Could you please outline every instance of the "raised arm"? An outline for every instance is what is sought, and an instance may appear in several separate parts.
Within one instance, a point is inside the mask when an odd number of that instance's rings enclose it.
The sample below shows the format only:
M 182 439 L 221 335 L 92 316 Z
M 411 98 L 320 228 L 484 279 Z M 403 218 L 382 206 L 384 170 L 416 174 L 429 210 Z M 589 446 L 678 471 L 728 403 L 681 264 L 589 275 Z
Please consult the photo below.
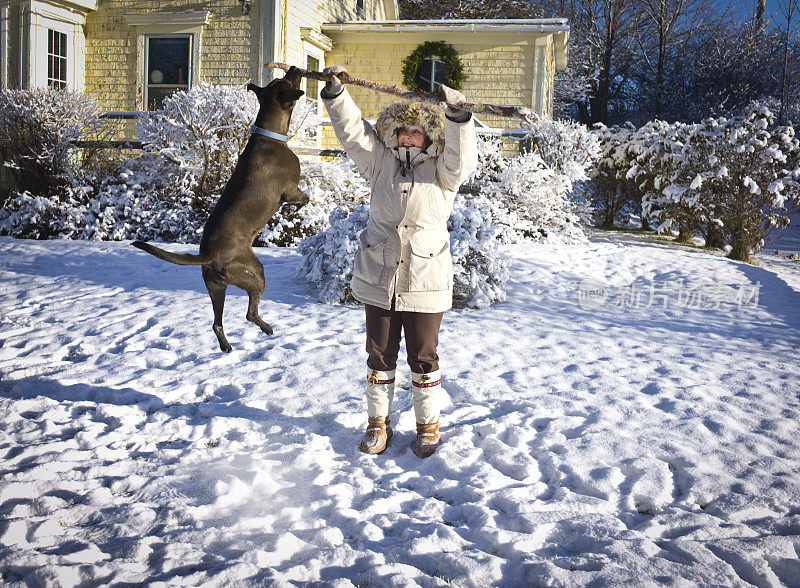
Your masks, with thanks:
M 437 163 L 437 179 L 442 188 L 451 192 L 456 192 L 460 186 L 476 168 L 478 163 L 477 152 L 477 142 L 472 114 L 467 111 L 455 110 L 449 107 L 445 110 L 445 144 L 443 153 L 439 157 Z M 440 98 L 444 101 L 454 104 L 465 102 L 464 95 L 446 86 L 440 86 Z
M 379 163 L 387 149 L 378 138 L 376 132 L 368 122 L 362 118 L 360 110 L 342 84 L 336 77 L 332 76 L 331 81 L 326 84 L 320 95 L 328 113 L 336 136 L 342 146 L 363 174 L 369 178 L 373 178 L 379 167 Z M 324 73 L 336 73 L 345 70 L 340 67 L 336 66 L 324 69 Z

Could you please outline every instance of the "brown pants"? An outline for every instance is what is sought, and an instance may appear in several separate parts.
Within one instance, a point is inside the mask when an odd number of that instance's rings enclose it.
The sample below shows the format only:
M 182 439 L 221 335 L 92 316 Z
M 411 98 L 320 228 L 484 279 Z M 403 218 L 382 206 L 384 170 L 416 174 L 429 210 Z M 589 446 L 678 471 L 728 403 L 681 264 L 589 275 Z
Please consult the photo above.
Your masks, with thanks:
M 408 363 L 414 373 L 426 374 L 439 370 L 438 357 L 436 350 L 438 343 L 438 333 L 444 313 L 423 313 L 386 310 L 365 303 L 366 319 L 366 350 L 368 354 L 367 364 L 370 369 L 384 371 L 395 370 L 400 346 L 401 331 L 405 332 Z

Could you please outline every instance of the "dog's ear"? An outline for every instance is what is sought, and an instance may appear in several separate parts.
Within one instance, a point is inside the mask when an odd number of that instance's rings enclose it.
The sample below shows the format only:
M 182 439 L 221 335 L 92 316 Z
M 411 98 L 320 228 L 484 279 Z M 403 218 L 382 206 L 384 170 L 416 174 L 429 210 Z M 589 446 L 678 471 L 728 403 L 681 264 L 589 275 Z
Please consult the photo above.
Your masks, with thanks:
M 248 90 L 253 92 L 258 96 L 261 90 L 261 88 L 256 85 L 252 83 L 248 83 L 247 87 L 247 91 Z
M 285 104 L 296 101 L 306 93 L 301 90 L 285 90 L 277 93 L 277 97 L 279 101 Z

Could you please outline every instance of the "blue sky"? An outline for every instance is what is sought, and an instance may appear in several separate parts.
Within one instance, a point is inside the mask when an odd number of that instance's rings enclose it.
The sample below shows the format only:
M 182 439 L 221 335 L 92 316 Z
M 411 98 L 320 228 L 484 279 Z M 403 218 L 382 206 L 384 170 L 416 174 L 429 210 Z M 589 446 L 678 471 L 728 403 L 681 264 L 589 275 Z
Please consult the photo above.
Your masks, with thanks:
M 776 19 L 780 22 L 784 20 L 783 19 L 779 12 L 778 0 L 766 0 L 766 11 L 768 18 L 770 14 L 774 14 Z M 739 9 L 746 13 L 750 13 L 754 12 L 757 0 L 740 0 L 740 4 Z M 723 0 L 717 0 L 720 6 L 724 6 L 726 2 Z M 787 0 L 783 0 L 784 4 L 785 4 Z M 799 19 L 800 21 L 800 17 L 795 17 Z
M 766 0 L 766 10 L 767 14 L 774 13 L 778 19 L 782 21 L 783 17 L 780 15 L 778 5 L 778 0 Z M 798 18 L 797 14 L 794 18 Z M 783 3 L 786 4 L 786 2 Z

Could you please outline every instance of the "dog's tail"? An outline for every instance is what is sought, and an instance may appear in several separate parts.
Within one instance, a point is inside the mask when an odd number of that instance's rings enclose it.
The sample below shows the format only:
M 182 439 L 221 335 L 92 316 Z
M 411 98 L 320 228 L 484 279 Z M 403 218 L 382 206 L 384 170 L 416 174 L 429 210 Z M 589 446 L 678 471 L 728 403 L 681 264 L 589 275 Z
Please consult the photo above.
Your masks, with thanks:
M 211 257 L 207 255 L 185 254 L 179 254 L 170 252 L 159 248 L 147 243 L 139 241 L 133 241 L 132 245 L 157 257 L 165 261 L 180 265 L 203 265 L 211 262 Z

